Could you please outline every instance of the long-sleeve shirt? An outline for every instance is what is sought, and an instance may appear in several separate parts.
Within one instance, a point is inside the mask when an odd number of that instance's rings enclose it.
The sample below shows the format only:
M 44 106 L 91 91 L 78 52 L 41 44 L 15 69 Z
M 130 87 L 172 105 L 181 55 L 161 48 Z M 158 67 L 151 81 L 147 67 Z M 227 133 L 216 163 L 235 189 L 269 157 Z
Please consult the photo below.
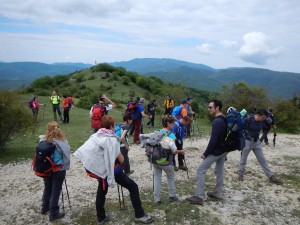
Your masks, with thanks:
M 223 154 L 225 151 L 223 144 L 225 140 L 226 135 L 226 131 L 227 127 L 225 122 L 224 119 L 220 118 L 220 116 L 219 116 L 215 118 L 212 123 L 212 130 L 210 139 L 207 147 L 206 150 L 203 155 L 206 157 L 209 155 L 213 155 L 217 156 Z

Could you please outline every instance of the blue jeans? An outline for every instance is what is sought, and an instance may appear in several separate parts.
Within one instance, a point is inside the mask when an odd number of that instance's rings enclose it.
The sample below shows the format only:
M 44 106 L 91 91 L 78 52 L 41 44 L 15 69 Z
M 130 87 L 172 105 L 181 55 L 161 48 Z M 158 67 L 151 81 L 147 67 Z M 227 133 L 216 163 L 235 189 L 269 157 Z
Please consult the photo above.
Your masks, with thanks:
M 63 181 L 64 181 L 66 175 L 66 171 L 62 170 L 54 173 L 49 177 L 43 178 L 44 180 L 44 190 L 42 200 L 42 207 L 45 212 L 48 208 L 50 211 L 50 216 L 56 216 L 59 212 L 59 206 L 58 204 L 61 190 L 62 190 Z
M 140 218 L 144 216 L 145 215 L 141 202 L 139 195 L 139 190 L 138 185 L 121 171 L 116 174 L 115 175 L 115 179 L 116 183 L 127 189 L 128 189 L 133 207 L 135 211 L 135 216 L 136 218 Z M 106 216 L 104 207 L 106 198 L 106 195 L 108 191 L 108 186 L 106 182 L 107 181 L 103 182 L 103 179 L 100 178 L 98 181 L 98 187 L 96 199 L 96 205 L 97 217 L 99 222 L 103 220 Z

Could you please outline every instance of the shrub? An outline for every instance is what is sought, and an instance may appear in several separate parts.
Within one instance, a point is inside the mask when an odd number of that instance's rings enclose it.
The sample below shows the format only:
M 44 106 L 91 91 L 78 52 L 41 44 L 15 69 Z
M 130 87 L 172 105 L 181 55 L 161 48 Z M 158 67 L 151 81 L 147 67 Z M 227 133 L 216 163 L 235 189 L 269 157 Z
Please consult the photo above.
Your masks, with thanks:
M 32 123 L 32 116 L 27 108 L 24 107 L 23 104 L 20 104 L 18 95 L 16 92 L 6 91 L 0 91 L 0 147 L 0 152 L 4 149 L 5 144 L 9 141 L 13 134 L 18 133 L 29 127 Z

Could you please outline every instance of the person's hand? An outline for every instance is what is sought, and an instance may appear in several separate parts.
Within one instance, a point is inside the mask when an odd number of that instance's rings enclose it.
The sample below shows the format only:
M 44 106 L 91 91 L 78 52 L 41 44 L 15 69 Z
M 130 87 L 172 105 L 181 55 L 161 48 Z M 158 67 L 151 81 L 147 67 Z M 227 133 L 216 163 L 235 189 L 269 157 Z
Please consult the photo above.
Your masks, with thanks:
M 180 150 L 180 153 L 178 154 L 185 155 L 186 151 L 187 150 Z
M 203 155 L 202 153 L 200 157 L 203 159 L 207 158 L 205 157 L 204 154 Z

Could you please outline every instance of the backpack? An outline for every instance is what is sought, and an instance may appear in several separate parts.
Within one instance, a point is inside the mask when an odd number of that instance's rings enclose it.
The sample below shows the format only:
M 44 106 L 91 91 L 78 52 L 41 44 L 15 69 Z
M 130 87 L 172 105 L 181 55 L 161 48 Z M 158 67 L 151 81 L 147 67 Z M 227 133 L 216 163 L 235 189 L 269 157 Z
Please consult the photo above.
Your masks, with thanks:
M 138 108 L 138 102 L 129 102 L 127 105 L 127 107 L 125 111 L 125 114 L 129 114 L 133 116 L 131 117 L 134 117 L 134 114 L 137 112 Z
M 100 129 L 101 127 L 101 118 L 105 115 L 107 114 L 106 107 L 104 106 L 98 105 L 94 105 L 92 111 L 92 128 L 96 128 Z
M 63 168 L 63 164 L 59 165 L 56 165 L 57 162 L 53 162 L 51 158 L 51 157 L 54 153 L 56 149 L 56 145 L 54 143 L 45 141 L 41 141 L 37 146 L 36 149 L 36 153 L 33 159 L 32 164 L 32 170 L 33 168 L 35 174 L 40 177 L 48 177 L 50 176 L 55 172 L 59 171 Z
M 31 101 L 28 101 L 28 106 L 31 110 L 33 107 L 33 100 L 29 100 Z
M 176 106 L 173 110 L 172 112 L 172 116 L 177 117 L 175 118 L 179 119 L 181 118 L 181 114 L 182 108 L 180 106 Z
M 117 136 L 121 138 L 122 133 L 123 129 L 122 128 L 122 124 L 116 124 L 115 127 L 115 132 L 116 136 Z
M 243 133 L 244 125 L 244 121 L 242 116 L 240 112 L 233 108 L 231 108 L 227 111 L 226 118 L 222 117 L 226 123 L 227 127 L 227 132 L 224 143 L 223 144 L 225 147 L 225 151 L 228 152 L 236 150 L 242 150 L 245 146 L 245 139 Z
M 146 148 L 146 155 L 148 159 L 149 162 L 158 165 L 164 165 L 168 164 L 169 150 L 168 150 L 164 148 L 163 147 L 160 142 L 166 137 L 167 137 L 170 132 L 169 131 L 165 133 L 158 130 L 151 135 L 147 141 Z

